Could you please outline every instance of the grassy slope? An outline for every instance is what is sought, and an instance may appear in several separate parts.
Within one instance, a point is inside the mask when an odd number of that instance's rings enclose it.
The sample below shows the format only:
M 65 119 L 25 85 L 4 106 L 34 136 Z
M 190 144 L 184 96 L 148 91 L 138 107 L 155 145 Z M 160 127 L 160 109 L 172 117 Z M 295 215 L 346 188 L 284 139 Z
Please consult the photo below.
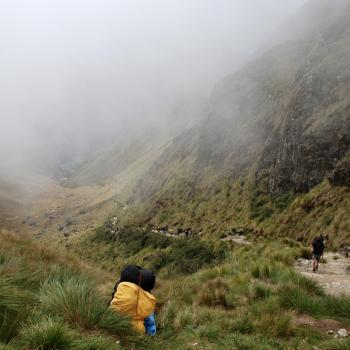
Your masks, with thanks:
M 191 239 L 175 239 L 152 233 L 136 233 L 131 228 L 123 236 L 115 240 L 106 233 L 99 230 L 91 241 L 91 237 L 80 247 L 75 244 L 76 251 L 80 254 L 85 251 L 85 257 L 109 270 L 118 270 L 120 265 L 127 263 L 137 263 L 150 268 L 159 268 L 157 273 L 158 281 L 154 292 L 158 302 L 158 312 L 157 316 L 159 332 L 151 348 L 164 347 L 168 349 L 248 349 L 253 350 L 282 349 L 296 349 L 305 350 L 317 345 L 322 349 L 332 349 L 333 339 L 317 329 L 297 325 L 295 321 L 302 313 L 318 319 L 333 319 L 343 322 L 345 327 L 350 327 L 350 298 L 335 298 L 327 296 L 314 282 L 303 277 L 290 266 L 298 256 L 308 256 L 308 252 L 302 244 L 290 239 L 267 241 L 261 237 L 251 246 L 232 246 L 226 250 L 225 260 L 210 260 L 207 254 L 203 255 L 199 253 L 198 246 L 194 247 Z M 181 249 L 176 249 L 180 240 L 189 248 L 192 253 L 188 252 L 181 258 Z M 158 259 L 165 252 L 162 266 L 157 265 Z M 176 266 L 169 257 L 173 256 L 176 251 Z M 339 345 L 345 349 L 349 344 L 345 341 Z M 187 272 L 186 266 L 193 268 Z M 138 235 L 145 235 L 143 239 Z
M 118 259 L 109 259 L 96 255 L 94 265 L 109 267 L 115 274 L 103 272 L 57 250 L 53 250 L 28 241 L 1 234 L 0 267 L 0 342 L 9 343 L 9 349 L 102 349 L 116 349 L 123 345 L 114 343 L 118 338 L 126 348 L 169 349 L 248 349 L 252 350 L 277 349 L 295 349 L 306 350 L 316 345 L 323 349 L 338 349 L 329 345 L 332 338 L 313 329 L 296 325 L 293 321 L 299 313 L 308 314 L 316 318 L 329 318 L 338 320 L 349 326 L 350 302 L 348 298 L 335 298 L 326 296 L 320 288 L 291 269 L 290 264 L 298 257 L 307 253 L 301 244 L 291 240 L 270 242 L 258 240 L 251 246 L 233 246 L 226 253 L 226 257 L 220 261 L 208 260 L 208 250 L 203 255 L 197 244 L 184 241 L 185 246 L 195 247 L 192 254 L 185 254 L 188 261 L 170 260 L 160 271 L 157 286 L 154 292 L 158 301 L 158 312 L 157 316 L 159 331 L 156 339 L 136 338 L 125 319 L 116 314 L 108 312 L 106 306 L 114 277 L 118 272 Z M 151 261 L 141 259 L 157 251 L 151 244 L 166 245 L 169 255 L 180 254 L 184 247 L 177 247 L 180 241 L 172 239 L 161 242 L 159 237 L 142 245 L 137 235 L 129 234 L 128 239 L 119 246 L 119 252 L 127 258 L 123 262 L 142 262 L 146 267 Z M 198 265 L 194 270 L 179 269 L 175 267 L 194 266 L 196 260 Z M 97 241 L 89 243 L 91 253 L 98 245 Z M 103 242 L 108 249 L 116 242 Z M 344 340 L 341 345 L 345 350 L 348 343 Z
M 131 329 L 128 320 L 107 308 L 108 298 L 101 291 L 100 284 L 110 280 L 110 276 L 96 269 L 92 269 L 75 258 L 59 251 L 35 244 L 28 240 L 20 239 L 1 234 L 0 239 L 1 244 L 0 253 L 0 343 L 9 343 L 9 348 L 20 349 L 117 349 L 116 340 L 120 340 L 121 344 L 133 344 L 137 343 L 141 346 L 144 341 L 137 338 Z
M 290 240 L 283 243 L 258 243 L 252 247 L 235 247 L 228 255 L 224 264 L 200 271 L 194 275 L 164 282 L 156 292 L 161 302 L 165 302 L 160 316 L 161 336 L 177 343 L 177 345 L 169 348 L 180 349 L 191 349 L 196 342 L 203 349 L 309 349 L 316 345 L 323 349 L 331 349 L 328 337 L 314 329 L 296 326 L 293 321 L 299 313 L 306 313 L 318 318 L 333 318 L 341 320 L 349 325 L 348 311 L 350 306 L 349 299 L 335 299 L 327 296 L 313 283 L 293 271 L 288 265 L 304 250 Z M 345 341 L 340 345 L 345 349 L 350 343 Z
M 350 14 L 349 9 L 328 28 L 329 23 L 320 19 L 317 32 L 322 39 L 316 41 L 312 34 L 309 42 L 287 43 L 271 50 L 235 74 L 224 79 L 216 88 L 212 100 L 213 118 L 178 137 L 151 169 L 139 182 L 133 197 L 137 205 L 126 221 L 143 225 L 148 222 L 158 225 L 190 226 L 197 231 L 223 234 L 233 227 L 250 226 L 267 234 L 310 238 L 321 231 L 329 235 L 335 247 L 350 243 L 349 231 L 350 223 L 345 213 L 349 210 L 348 187 L 330 187 L 326 179 L 339 160 L 344 157 L 349 146 L 349 55 L 349 22 Z M 335 5 L 328 0 L 319 5 L 324 15 L 328 14 L 327 7 Z M 257 188 L 274 195 L 268 196 L 258 192 Z M 301 188 L 309 193 L 300 194 Z M 310 6 L 317 6 L 315 1 Z
M 292 237 L 310 241 L 314 235 L 321 233 L 329 236 L 331 247 L 336 248 L 350 243 L 350 220 L 347 214 L 350 210 L 349 187 L 345 186 L 334 187 L 329 184 L 327 180 L 315 187 L 307 193 L 301 194 L 285 193 L 287 194 L 272 197 L 259 192 L 252 181 L 247 177 L 232 181 L 228 178 L 215 182 L 215 185 L 202 187 L 191 193 L 191 189 L 186 182 L 179 182 L 176 187 L 176 197 L 172 198 L 173 190 L 163 192 L 153 200 L 142 206 L 132 208 L 124 214 L 126 222 L 134 223 L 136 216 L 138 224 L 143 225 L 150 220 L 153 224 L 163 226 L 168 225 L 178 227 L 191 227 L 197 232 L 211 234 L 213 238 L 228 234 L 232 228 L 249 228 L 254 230 L 256 235 L 261 234 L 272 237 Z

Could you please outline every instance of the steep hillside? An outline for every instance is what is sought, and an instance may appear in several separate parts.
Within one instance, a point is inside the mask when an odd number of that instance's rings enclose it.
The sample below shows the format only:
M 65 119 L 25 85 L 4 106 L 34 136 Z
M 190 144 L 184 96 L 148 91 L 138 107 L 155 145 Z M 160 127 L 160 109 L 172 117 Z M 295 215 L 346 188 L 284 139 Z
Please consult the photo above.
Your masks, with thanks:
M 350 1 L 311 1 L 304 10 L 322 12 L 324 19 L 306 30 L 305 40 L 293 40 L 277 46 L 262 54 L 236 73 L 224 79 L 214 89 L 204 122 L 188 130 L 173 141 L 138 184 L 131 201 L 142 207 L 140 221 L 158 224 L 193 225 L 206 232 L 216 228 L 225 230 L 238 225 L 253 226 L 258 230 L 273 232 L 288 215 L 288 208 L 293 208 L 306 193 L 337 198 L 334 203 L 334 215 L 348 208 L 345 194 L 344 201 L 337 197 L 340 192 L 335 186 L 349 186 L 348 154 L 350 147 Z M 317 229 L 307 212 L 300 212 L 297 218 L 304 217 L 307 232 L 314 230 L 328 230 L 333 239 L 342 234 L 342 240 L 347 240 L 343 230 L 348 231 L 350 227 L 343 227 L 342 233 L 335 227 L 323 224 L 327 210 L 322 203 L 318 209 L 319 221 Z M 300 235 L 300 227 L 281 226 L 279 233 Z M 320 185 L 329 181 L 330 185 Z M 331 7 L 334 11 L 326 11 Z M 318 191 L 311 192 L 317 187 Z

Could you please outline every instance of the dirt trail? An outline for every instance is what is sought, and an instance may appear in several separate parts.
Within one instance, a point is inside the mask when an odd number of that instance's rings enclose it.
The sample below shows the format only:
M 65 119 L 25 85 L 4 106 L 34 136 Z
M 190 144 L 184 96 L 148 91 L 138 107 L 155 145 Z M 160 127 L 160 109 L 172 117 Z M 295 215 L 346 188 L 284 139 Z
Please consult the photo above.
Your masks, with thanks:
M 302 259 L 298 259 L 294 267 L 305 276 L 318 282 L 324 289 L 327 293 L 338 296 L 344 294 L 350 296 L 350 259 L 338 253 L 325 253 L 324 258 L 324 263 L 320 262 L 318 272 L 314 273 L 312 271 L 312 264 L 311 260 Z

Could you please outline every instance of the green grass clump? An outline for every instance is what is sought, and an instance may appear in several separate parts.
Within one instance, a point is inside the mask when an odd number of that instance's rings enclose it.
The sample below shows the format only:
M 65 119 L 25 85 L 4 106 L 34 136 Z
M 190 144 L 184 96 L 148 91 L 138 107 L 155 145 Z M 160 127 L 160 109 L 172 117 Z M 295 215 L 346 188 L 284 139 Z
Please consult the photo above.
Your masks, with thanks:
M 34 295 L 28 291 L 24 291 L 15 285 L 16 281 L 9 277 L 1 277 L 0 282 L 0 341 L 7 342 L 17 335 L 18 329 L 18 324 L 24 320 L 25 320 L 29 313 L 28 305 L 35 303 Z
M 80 350 L 115 350 L 120 347 L 116 344 L 116 340 L 112 338 L 108 339 L 109 338 L 98 336 L 89 336 L 91 337 L 86 337 L 82 339 L 77 340 L 75 344 L 75 349 Z
M 321 348 L 325 350 L 350 350 L 350 338 L 345 338 L 347 339 L 336 339 L 325 342 L 322 344 Z
M 253 265 L 251 272 L 251 273 L 254 278 L 261 279 L 266 279 L 271 277 L 271 271 L 272 273 L 271 265 L 267 263 L 262 263 L 264 264 L 259 264 Z
M 256 283 L 252 285 L 251 290 L 250 296 L 252 300 L 260 300 L 267 299 L 272 295 L 272 291 L 270 287 L 261 283 Z
M 283 307 L 312 315 L 316 317 L 327 317 L 341 320 L 348 319 L 350 312 L 350 297 L 335 297 L 328 295 L 316 296 L 309 293 L 304 289 L 299 288 L 294 285 L 287 285 L 280 288 L 279 293 L 280 303 Z
M 3 248 L 1 252 L 0 277 L 0 341 L 2 348 L 11 347 L 18 349 L 109 349 L 118 348 L 115 342 L 113 348 L 111 341 L 112 337 L 118 336 L 122 344 L 137 344 L 141 349 L 143 344 L 134 331 L 128 319 L 109 308 L 107 301 L 99 293 L 97 279 L 92 271 L 74 264 L 74 260 L 66 259 L 60 255 L 56 256 L 49 248 L 43 249 L 31 242 L 0 234 L 0 242 Z
M 284 348 L 276 341 L 270 340 L 260 336 L 245 335 L 237 333 L 236 334 L 232 334 L 222 338 L 220 341 L 221 346 L 228 349 L 247 350 L 287 350 Z
M 76 338 L 72 330 L 68 328 L 65 324 L 59 321 L 56 321 L 50 318 L 44 318 L 42 321 L 25 326 L 21 332 L 21 342 L 24 348 L 46 350 L 53 350 L 51 349 L 60 350 L 73 349 L 75 345 Z
M 112 334 L 116 334 L 120 335 L 120 337 L 124 338 L 127 336 L 132 337 L 134 333 L 132 328 L 130 326 L 130 322 L 129 318 L 119 314 L 114 310 L 108 308 L 104 310 L 104 311 L 98 321 L 98 327 L 102 329 L 107 331 Z
M 198 303 L 201 305 L 211 306 L 213 307 L 218 306 L 229 307 L 229 303 L 227 299 L 228 294 L 230 289 L 227 283 L 219 278 L 214 280 L 213 280 L 206 283 L 201 290 L 198 295 Z
M 67 274 L 62 281 L 61 278 L 51 278 L 43 284 L 39 294 L 40 305 L 43 311 L 53 316 L 59 316 L 72 325 L 79 326 L 85 329 L 93 329 L 99 322 L 106 308 L 101 302 L 86 279 L 76 276 Z
M 230 328 L 231 331 L 238 333 L 245 334 L 249 334 L 253 333 L 255 329 L 251 315 L 244 313 L 246 314 L 238 314 L 236 318 L 235 318 L 231 327 Z
M 87 330 L 91 330 L 99 328 L 103 329 L 113 334 L 120 334 L 123 338 L 128 335 L 132 336 L 132 332 L 129 319 L 119 314 L 114 310 L 108 308 L 105 302 L 96 294 L 95 289 L 91 282 L 84 278 L 68 271 L 64 274 L 55 275 L 47 280 L 40 290 L 39 297 L 41 311 L 52 316 L 61 318 L 70 324 Z
M 13 348 L 11 345 L 0 343 L 0 350 L 14 350 L 14 346 Z

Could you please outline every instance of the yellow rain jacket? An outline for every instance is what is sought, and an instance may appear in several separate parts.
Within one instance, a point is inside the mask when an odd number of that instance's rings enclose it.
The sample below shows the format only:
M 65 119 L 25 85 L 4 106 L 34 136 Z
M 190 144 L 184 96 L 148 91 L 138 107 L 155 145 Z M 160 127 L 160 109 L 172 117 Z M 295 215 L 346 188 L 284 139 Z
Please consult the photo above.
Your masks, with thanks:
M 132 317 L 132 322 L 135 329 L 144 334 L 145 332 L 144 320 L 148 317 L 154 312 L 155 306 L 156 301 L 154 296 L 150 293 L 145 291 L 140 287 L 133 283 L 127 282 L 123 282 L 118 285 L 117 290 L 112 301 L 111 302 L 110 306 L 122 314 Z

